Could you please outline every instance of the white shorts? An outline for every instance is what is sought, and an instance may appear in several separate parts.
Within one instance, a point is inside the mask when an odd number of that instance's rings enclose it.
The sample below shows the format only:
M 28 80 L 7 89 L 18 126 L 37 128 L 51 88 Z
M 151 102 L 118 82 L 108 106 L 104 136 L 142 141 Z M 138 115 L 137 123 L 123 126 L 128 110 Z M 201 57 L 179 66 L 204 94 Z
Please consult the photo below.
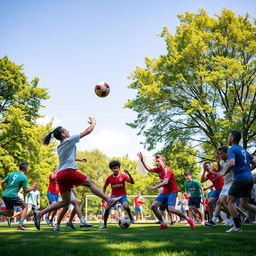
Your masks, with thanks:
M 224 184 L 224 186 L 222 188 L 221 192 L 219 196 L 226 195 L 227 196 L 229 191 L 232 184 L 233 183 L 227 183 L 229 184 Z
M 29 203 L 27 204 L 28 206 L 28 211 L 32 210 L 33 204 Z

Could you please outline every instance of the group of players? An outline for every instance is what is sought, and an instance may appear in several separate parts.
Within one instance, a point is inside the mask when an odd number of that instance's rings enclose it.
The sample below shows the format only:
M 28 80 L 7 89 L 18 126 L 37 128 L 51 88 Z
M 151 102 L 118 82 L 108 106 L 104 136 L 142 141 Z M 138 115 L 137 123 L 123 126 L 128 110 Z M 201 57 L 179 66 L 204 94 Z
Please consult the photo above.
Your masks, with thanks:
M 61 201 L 50 200 L 54 202 L 46 208 L 42 210 L 33 209 L 35 226 L 39 230 L 42 217 L 47 214 L 46 219 L 51 223 L 54 215 L 58 209 L 62 209 L 57 219 L 57 223 L 54 228 L 55 231 L 63 231 L 60 227 L 61 222 L 69 207 L 71 202 L 74 206 L 71 217 L 67 224 L 69 227 L 74 228 L 72 221 L 75 214 L 78 214 L 80 221 L 80 226 L 89 227 L 93 225 L 85 222 L 82 216 L 79 203 L 78 203 L 73 190 L 73 186 L 85 186 L 89 188 L 91 192 L 108 203 L 104 216 L 104 223 L 99 228 L 106 228 L 109 211 L 117 202 L 121 203 L 128 214 L 132 223 L 135 221 L 129 207 L 125 187 L 125 181 L 134 184 L 134 181 L 128 170 L 124 170 L 124 173 L 120 173 L 120 162 L 115 160 L 110 162 L 109 167 L 114 173 L 108 177 L 102 191 L 85 175 L 77 171 L 76 161 L 84 162 L 88 161 L 83 158 L 76 158 L 76 144 L 79 140 L 92 132 L 96 124 L 96 119 L 89 117 L 89 127 L 79 134 L 71 136 L 68 130 L 60 126 L 55 129 L 45 136 L 43 144 L 48 145 L 53 137 L 61 142 L 57 147 L 57 152 L 59 160 L 59 165 L 51 176 L 54 182 L 57 181 L 61 197 Z M 204 171 L 201 178 L 201 183 L 209 179 L 212 183 L 216 190 L 215 195 L 210 199 L 209 206 L 209 212 L 211 220 L 206 224 L 210 225 L 215 225 L 217 213 L 222 209 L 233 218 L 234 226 L 226 232 L 242 232 L 241 223 L 238 213 L 239 209 L 236 205 L 237 198 L 240 198 L 240 203 L 241 207 L 256 214 L 256 207 L 248 202 L 253 185 L 253 177 L 251 173 L 251 168 L 255 168 L 256 165 L 251 155 L 243 148 L 239 144 L 241 137 L 240 131 L 233 131 L 229 133 L 228 142 L 230 148 L 222 147 L 218 149 L 218 170 L 211 168 L 211 164 L 207 162 L 203 164 Z M 196 227 L 192 218 L 175 208 L 176 200 L 179 189 L 177 186 L 175 176 L 171 169 L 167 166 L 165 157 L 161 155 L 155 156 L 156 164 L 156 168 L 150 168 L 145 162 L 141 152 L 137 155 L 147 171 L 157 173 L 160 179 L 157 185 L 147 186 L 148 191 L 161 188 L 161 192 L 152 204 L 151 208 L 160 223 L 160 229 L 164 229 L 168 227 L 163 219 L 159 209 L 160 205 L 165 205 L 168 212 L 175 214 L 186 220 L 192 229 Z M 38 183 L 34 183 L 32 187 L 28 189 L 28 180 L 26 176 L 28 169 L 28 164 L 25 162 L 20 165 L 20 171 L 11 173 L 1 183 L 3 190 L 3 199 L 7 209 L 4 211 L 0 209 L 0 214 L 7 216 L 12 216 L 14 206 L 22 206 L 24 210 L 21 215 L 18 227 L 19 230 L 26 230 L 24 223 L 27 212 L 25 203 L 16 195 L 20 188 L 26 193 L 37 189 Z M 199 215 L 203 223 L 203 216 L 199 209 L 198 204 L 200 205 L 201 197 L 200 191 L 203 192 L 199 182 L 195 181 L 192 177 L 191 173 L 185 171 L 184 175 L 186 179 L 185 190 L 190 193 L 189 206 L 193 208 Z M 106 187 L 111 184 L 112 192 L 110 197 L 105 194 Z M 212 204 L 220 196 L 214 215 L 212 209 Z M 48 193 L 48 197 L 55 196 Z

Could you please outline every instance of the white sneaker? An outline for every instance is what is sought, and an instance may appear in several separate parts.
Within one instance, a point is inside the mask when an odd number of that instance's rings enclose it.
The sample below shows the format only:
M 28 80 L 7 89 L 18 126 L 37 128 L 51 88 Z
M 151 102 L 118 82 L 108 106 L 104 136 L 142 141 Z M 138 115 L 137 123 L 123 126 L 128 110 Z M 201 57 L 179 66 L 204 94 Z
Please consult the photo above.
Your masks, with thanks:
M 204 226 L 205 224 L 205 222 L 203 221 L 201 221 L 201 225 Z
M 98 227 L 101 229 L 107 228 L 106 225 L 103 224 Z
M 64 231 L 62 228 L 55 226 L 54 231 L 60 231 L 60 232 Z
M 237 229 L 234 225 L 233 227 L 226 231 L 227 232 L 243 232 L 243 231 L 242 227 L 238 228 Z

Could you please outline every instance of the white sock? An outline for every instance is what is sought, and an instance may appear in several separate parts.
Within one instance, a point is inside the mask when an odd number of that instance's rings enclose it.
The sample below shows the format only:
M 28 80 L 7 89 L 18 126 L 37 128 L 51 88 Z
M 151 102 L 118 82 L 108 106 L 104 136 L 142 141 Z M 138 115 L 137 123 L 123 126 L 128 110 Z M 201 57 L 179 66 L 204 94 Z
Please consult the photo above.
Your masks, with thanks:
M 218 218 L 214 217 L 212 218 L 212 222 L 216 223 L 217 219 Z
M 160 221 L 161 225 L 165 225 L 166 224 L 164 220 Z
M 85 219 L 83 218 L 78 219 L 80 220 L 80 224 L 82 221 L 83 223 L 87 221 L 83 220 Z
M 186 216 L 185 218 L 188 222 L 189 219 L 190 218 Z

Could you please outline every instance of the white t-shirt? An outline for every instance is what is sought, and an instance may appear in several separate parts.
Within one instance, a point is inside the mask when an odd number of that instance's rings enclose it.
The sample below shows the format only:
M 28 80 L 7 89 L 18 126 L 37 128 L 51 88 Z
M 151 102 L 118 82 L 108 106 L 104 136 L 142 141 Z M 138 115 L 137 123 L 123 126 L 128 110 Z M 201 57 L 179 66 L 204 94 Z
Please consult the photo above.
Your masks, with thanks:
M 227 184 L 231 184 L 233 181 L 233 172 L 232 170 L 229 172 L 224 176 L 223 175 L 224 181 L 225 186 Z M 221 160 L 220 163 L 221 168 L 222 166 L 222 171 L 224 171 L 224 173 L 227 169 L 229 162 L 229 160 Z
M 77 166 L 75 161 L 76 159 L 76 143 L 79 142 L 80 138 L 80 137 L 79 133 L 78 135 L 74 135 L 67 138 L 61 141 L 57 148 L 58 158 L 59 156 L 59 161 L 58 172 L 60 172 L 62 170 L 70 168 L 71 169 L 77 169 Z

